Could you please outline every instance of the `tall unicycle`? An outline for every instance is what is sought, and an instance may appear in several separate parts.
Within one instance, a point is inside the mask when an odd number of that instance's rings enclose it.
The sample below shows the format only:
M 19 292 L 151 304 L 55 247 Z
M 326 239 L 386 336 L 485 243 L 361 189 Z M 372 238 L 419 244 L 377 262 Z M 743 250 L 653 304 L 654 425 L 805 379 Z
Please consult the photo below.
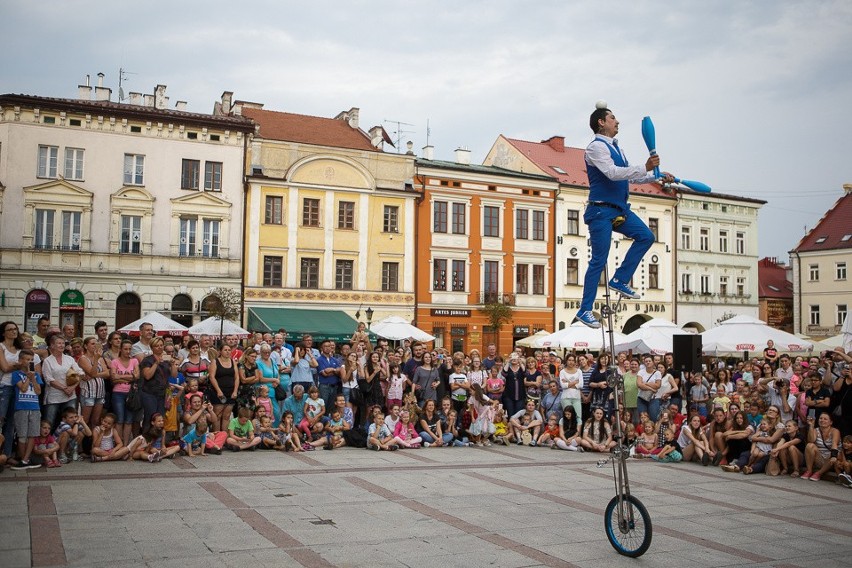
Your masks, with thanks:
M 612 462 L 616 494 L 608 504 L 605 511 L 604 520 L 606 534 L 612 546 L 619 554 L 634 558 L 643 555 L 649 548 L 652 538 L 652 525 L 649 513 L 641 501 L 630 493 L 627 465 L 630 449 L 626 446 L 620 419 L 616 419 L 616 445 L 608 459 L 599 461 L 597 465 L 600 469 L 609 461 Z M 608 269 L 605 264 L 605 281 L 607 285 L 605 291 L 605 304 L 602 309 L 602 315 L 607 318 L 608 328 L 608 341 L 611 355 L 607 378 L 608 384 L 614 392 L 616 412 L 620 405 L 621 392 L 623 388 L 623 379 L 617 372 L 614 354 L 613 311 L 618 310 L 618 305 L 613 306 L 611 302 Z

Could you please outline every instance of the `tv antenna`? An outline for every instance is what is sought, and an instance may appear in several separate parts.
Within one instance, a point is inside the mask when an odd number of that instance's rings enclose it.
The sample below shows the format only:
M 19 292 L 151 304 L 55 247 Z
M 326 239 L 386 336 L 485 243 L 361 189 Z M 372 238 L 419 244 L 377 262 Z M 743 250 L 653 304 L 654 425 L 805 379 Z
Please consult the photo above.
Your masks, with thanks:
M 410 134 L 417 131 L 411 130 L 405 130 L 401 128 L 404 126 L 415 126 L 414 124 L 408 123 L 403 122 L 395 120 L 390 120 L 384 119 L 383 123 L 396 125 L 396 129 L 393 133 L 392 137 L 395 141 L 395 145 L 397 150 L 397 153 L 401 153 L 401 140 L 404 134 Z
M 126 98 L 123 89 L 123 82 L 129 79 L 128 75 L 134 75 L 138 73 L 126 71 L 124 68 L 120 68 L 119 73 L 119 79 L 118 98 L 119 102 L 123 102 Z
M 430 121 L 427 117 L 426 132 L 426 146 L 429 146 L 429 142 L 431 134 Z

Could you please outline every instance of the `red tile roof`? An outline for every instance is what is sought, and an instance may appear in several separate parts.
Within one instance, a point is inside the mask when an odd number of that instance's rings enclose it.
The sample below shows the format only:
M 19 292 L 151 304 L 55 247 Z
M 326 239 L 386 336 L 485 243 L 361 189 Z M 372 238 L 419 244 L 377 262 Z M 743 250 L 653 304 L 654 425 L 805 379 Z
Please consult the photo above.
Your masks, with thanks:
M 774 259 L 768 258 L 764 258 L 758 261 L 758 297 L 764 298 L 793 299 L 793 287 L 791 282 L 787 280 L 786 269 L 783 265 L 778 264 Z
M 547 174 L 556 177 L 561 183 L 584 187 L 589 186 L 584 157 L 585 149 L 564 146 L 564 137 L 556 136 L 541 142 L 536 142 L 507 138 L 505 139 Z M 676 198 L 662 191 L 659 185 L 651 183 L 629 185 L 631 193 L 645 194 L 675 199 Z M 565 173 L 560 173 L 554 166 L 560 168 Z
M 797 252 L 818 251 L 852 248 L 852 192 L 844 186 L 845 194 L 826 213 L 813 229 L 805 235 L 793 251 Z
M 241 115 L 251 119 L 260 125 L 259 136 L 268 139 L 317 145 L 380 152 L 380 150 L 371 145 L 369 137 L 362 130 L 350 127 L 345 120 L 319 117 L 244 107 L 241 111 Z

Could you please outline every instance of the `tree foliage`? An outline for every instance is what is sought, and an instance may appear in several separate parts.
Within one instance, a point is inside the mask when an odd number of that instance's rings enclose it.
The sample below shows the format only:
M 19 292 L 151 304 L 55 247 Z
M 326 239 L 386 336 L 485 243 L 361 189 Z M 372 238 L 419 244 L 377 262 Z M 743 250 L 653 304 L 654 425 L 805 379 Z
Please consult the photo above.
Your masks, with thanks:
M 512 321 L 513 312 L 511 306 L 498 302 L 489 302 L 481 305 L 480 309 L 488 317 L 490 325 L 495 331 L 499 330 L 503 325 Z

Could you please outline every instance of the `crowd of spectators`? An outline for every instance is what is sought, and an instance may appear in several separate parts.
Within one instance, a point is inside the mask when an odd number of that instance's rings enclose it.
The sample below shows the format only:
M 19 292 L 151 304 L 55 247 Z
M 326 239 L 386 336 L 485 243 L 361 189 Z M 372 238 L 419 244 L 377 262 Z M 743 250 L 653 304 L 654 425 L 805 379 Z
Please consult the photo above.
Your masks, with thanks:
M 373 344 L 362 323 L 348 342 L 315 341 L 308 334 L 292 345 L 285 331 L 257 333 L 243 342 L 231 335 L 215 346 L 211 337 L 158 337 L 150 324 L 142 324 L 135 342 L 97 322 L 92 337 L 75 338 L 73 326 L 57 329 L 44 317 L 35 336 L 20 332 L 14 321 L 3 322 L 0 346 L 2 449 L 1 465 L 19 469 L 60 467 L 72 461 L 161 460 L 182 454 L 192 458 L 229 451 L 274 450 L 292 452 L 358 447 L 375 451 L 496 444 L 516 444 L 580 452 L 609 452 L 616 444 L 619 424 L 632 456 L 664 462 L 694 461 L 745 474 L 764 473 L 818 480 L 827 474 L 852 487 L 852 358 L 840 349 L 811 358 L 793 358 L 768 347 L 763 357 L 731 364 L 711 359 L 702 371 L 687 373 L 675 369 L 673 356 L 617 354 L 612 364 L 608 354 L 538 352 L 526 357 L 521 347 L 503 357 L 491 343 L 484 352 L 454 353 L 413 341 L 392 347 L 381 337 Z M 610 372 L 621 374 L 620 406 L 616 407 Z

